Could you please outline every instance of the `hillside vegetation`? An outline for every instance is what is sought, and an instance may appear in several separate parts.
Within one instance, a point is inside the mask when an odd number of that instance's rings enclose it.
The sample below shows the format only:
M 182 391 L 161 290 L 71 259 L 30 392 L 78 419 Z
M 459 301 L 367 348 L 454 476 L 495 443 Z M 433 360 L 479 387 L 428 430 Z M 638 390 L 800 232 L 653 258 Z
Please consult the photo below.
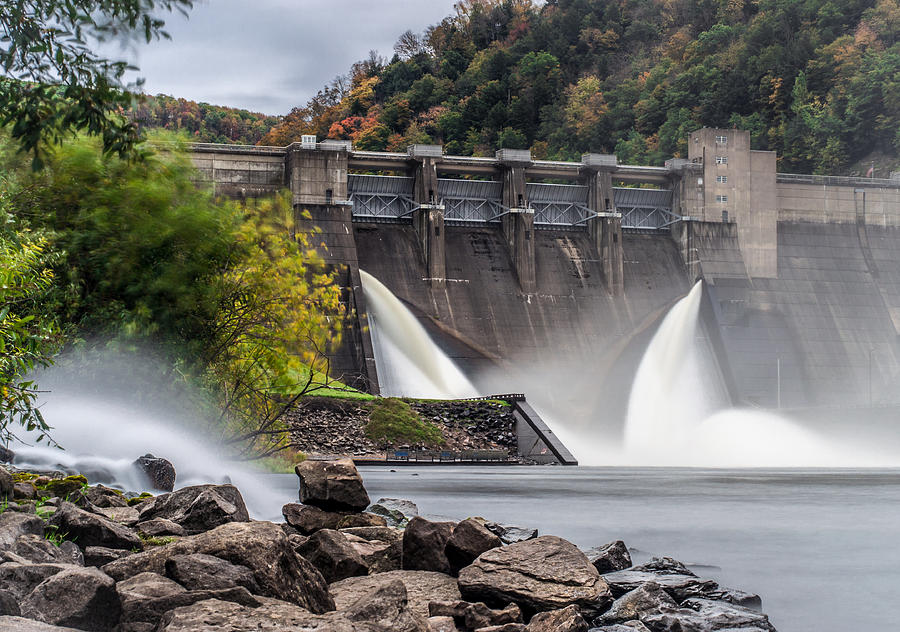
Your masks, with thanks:
M 900 3 L 896 0 L 554 0 L 541 4 L 524 0 L 462 0 L 453 14 L 421 35 L 408 32 L 400 37 L 390 62 L 373 53 L 284 118 L 259 143 L 283 146 L 305 134 L 353 140 L 357 149 L 402 151 L 410 143 L 443 143 L 448 154 L 487 155 L 498 147 L 531 148 L 536 158 L 571 159 L 586 151 L 613 152 L 625 163 L 661 164 L 668 157 L 686 155 L 686 133 L 701 126 L 736 127 L 751 130 L 753 148 L 778 151 L 781 172 L 861 173 L 876 161 L 876 175 L 884 175 L 897 164 L 900 145 Z
M 143 129 L 163 129 L 186 134 L 191 141 L 198 142 L 256 144 L 281 118 L 239 109 L 194 102 L 190 100 L 161 95 L 146 97 L 131 109 L 131 118 Z

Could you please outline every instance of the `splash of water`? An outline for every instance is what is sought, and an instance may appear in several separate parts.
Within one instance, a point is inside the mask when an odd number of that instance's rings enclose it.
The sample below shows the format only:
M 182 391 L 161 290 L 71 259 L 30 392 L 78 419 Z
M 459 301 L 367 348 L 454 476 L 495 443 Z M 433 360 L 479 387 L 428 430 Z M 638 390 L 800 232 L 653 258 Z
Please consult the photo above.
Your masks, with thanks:
M 164 419 L 158 414 L 136 406 L 113 402 L 101 395 L 74 394 L 56 390 L 45 396 L 41 411 L 52 427 L 52 436 L 65 450 L 43 446 L 23 445 L 9 446 L 17 453 L 13 465 L 23 469 L 43 470 L 52 469 L 85 474 L 91 484 L 101 483 L 132 491 L 144 491 L 148 482 L 132 464 L 136 458 L 149 452 L 172 462 L 176 470 L 176 488 L 209 483 L 233 483 L 241 491 L 249 511 L 254 518 L 271 520 L 280 519 L 278 509 L 289 500 L 273 492 L 269 475 L 227 459 L 213 442 L 187 430 L 188 421 L 184 419 Z
M 452 361 L 431 339 L 423 327 L 412 313 L 377 279 L 360 269 L 363 291 L 365 297 L 379 380 L 382 395 L 433 398 L 465 398 L 479 395 L 477 390 Z

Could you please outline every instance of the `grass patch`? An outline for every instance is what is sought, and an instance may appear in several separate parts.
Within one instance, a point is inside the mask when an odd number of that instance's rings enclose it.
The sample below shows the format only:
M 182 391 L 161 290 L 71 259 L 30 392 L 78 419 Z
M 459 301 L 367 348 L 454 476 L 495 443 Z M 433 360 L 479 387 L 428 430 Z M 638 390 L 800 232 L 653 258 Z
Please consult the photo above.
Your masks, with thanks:
M 437 447 L 445 444 L 441 429 L 429 421 L 422 420 L 418 413 L 410 407 L 408 403 L 398 398 L 382 398 L 372 404 L 368 422 L 364 428 L 365 435 L 371 440 L 380 445 L 388 444 L 395 445 L 399 444 L 422 445 L 430 447 Z
M 142 537 L 140 533 L 137 533 L 146 547 L 155 547 L 164 546 L 176 541 L 177 538 L 173 536 L 157 537 Z
M 313 375 L 308 396 L 336 398 L 368 401 L 377 397 L 348 386 L 336 380 L 327 380 L 325 375 L 317 371 Z M 289 382 L 296 385 L 305 385 L 309 379 L 310 373 L 309 368 L 304 366 L 301 370 L 291 372 Z M 285 389 L 284 395 L 292 395 L 289 389 Z

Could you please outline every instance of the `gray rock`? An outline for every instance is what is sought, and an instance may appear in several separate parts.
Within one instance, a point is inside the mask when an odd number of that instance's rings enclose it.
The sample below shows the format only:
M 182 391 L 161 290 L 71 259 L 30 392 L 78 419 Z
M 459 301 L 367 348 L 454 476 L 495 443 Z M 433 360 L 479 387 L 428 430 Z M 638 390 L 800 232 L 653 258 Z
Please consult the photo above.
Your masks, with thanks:
M 100 508 L 117 507 L 123 507 L 127 506 L 127 500 L 122 494 L 111 488 L 99 484 L 88 488 L 83 493 L 84 497 L 93 505 Z
M 240 586 L 245 588 L 252 593 L 259 593 L 259 587 L 250 569 L 245 566 L 233 564 L 225 560 L 208 555 L 198 553 L 189 555 L 175 555 L 165 561 L 165 573 L 167 577 L 177 582 L 189 590 L 216 590 L 232 588 Z
M 134 461 L 133 466 L 144 475 L 148 486 L 151 489 L 169 492 L 173 491 L 176 477 L 176 472 L 172 463 L 165 459 L 156 457 L 151 454 L 147 454 Z
M 20 616 L 21 612 L 19 605 L 19 600 L 11 591 L 5 590 L 0 590 L 0 616 L 6 615 L 9 616 Z
M 445 554 L 450 566 L 451 574 L 457 574 L 463 568 L 469 565 L 484 552 L 502 545 L 500 538 L 488 529 L 480 522 L 470 518 L 460 522 L 454 527 L 450 537 L 445 546 Z
M 409 609 L 407 591 L 404 583 L 398 579 L 381 584 L 368 592 L 360 595 L 358 599 L 340 612 L 343 617 L 353 622 L 374 624 L 380 629 L 393 632 L 429 632 L 429 627 L 425 618 Z
M 483 601 L 489 605 L 504 605 L 510 602 L 516 603 L 527 614 L 563 608 L 575 604 L 584 612 L 598 613 L 613 600 L 608 586 L 584 554 L 571 543 L 555 536 L 543 536 L 533 539 L 490 550 L 483 554 L 471 565 L 463 569 L 459 575 L 459 586 L 462 596 L 470 601 Z
M 593 548 L 586 552 L 588 558 L 601 574 L 627 569 L 632 566 L 632 561 L 626 546 L 623 541 L 618 540 L 600 547 Z
M 78 545 L 71 541 L 65 541 L 60 544 L 59 549 L 66 556 L 65 561 L 80 566 L 85 566 L 84 561 L 84 556 L 83 552 Z
M 189 533 L 196 533 L 210 530 L 221 525 L 233 522 L 247 522 L 250 518 L 241 494 L 236 487 L 229 485 L 197 485 L 183 488 L 173 492 L 157 496 L 143 503 L 139 508 L 141 522 L 156 518 L 164 518 L 179 524 Z
M 122 624 L 134 627 L 134 623 L 143 623 L 156 624 L 165 613 L 175 608 L 182 607 L 210 599 L 232 602 L 251 607 L 257 607 L 263 604 L 242 587 L 234 587 L 217 590 L 187 590 L 177 583 L 155 573 L 145 572 L 118 583 L 116 587 L 122 607 Z
M 182 536 L 186 535 L 185 529 L 180 525 L 172 521 L 165 518 L 152 518 L 152 519 L 137 523 L 135 527 L 140 533 L 147 537 L 168 536 Z
M 20 536 L 27 535 L 43 536 L 44 528 L 44 522 L 34 514 L 7 511 L 0 514 L 0 550 L 6 550 L 11 548 Z
M 13 495 L 16 500 L 31 500 L 37 498 L 36 489 L 32 483 L 26 481 L 14 483 Z
M 329 590 L 339 611 L 347 608 L 358 599 L 360 595 L 371 591 L 384 584 L 397 580 L 401 580 L 406 587 L 409 609 L 423 617 L 429 617 L 429 603 L 433 601 L 459 601 L 461 598 L 456 579 L 449 575 L 427 571 L 392 571 L 374 575 L 353 577 L 330 584 Z
M 15 457 L 15 453 L 10 449 L 4 446 L 0 446 L 0 463 L 11 463 Z
M 101 515 L 113 521 L 128 527 L 133 527 L 139 522 L 140 516 L 139 511 L 136 507 L 128 506 L 111 506 L 109 507 L 99 507 L 87 508 L 88 510 Z
M 588 625 L 575 606 L 568 606 L 563 609 L 549 611 L 536 614 L 525 628 L 526 632 L 587 632 Z
M 296 465 L 295 471 L 300 481 L 299 499 L 302 503 L 316 506 L 327 511 L 363 511 L 371 503 L 353 459 L 343 458 L 329 461 L 316 461 L 308 460 Z
M 126 556 L 132 554 L 132 550 L 114 549 L 106 547 L 89 546 L 84 549 L 84 566 L 100 567 Z
M 15 554 L 32 563 L 55 563 L 83 565 L 83 558 L 79 561 L 80 554 L 76 557 L 70 547 L 74 547 L 77 551 L 77 546 L 70 542 L 64 543 L 68 545 L 65 549 L 56 546 L 41 536 L 27 534 L 19 537 L 10 549 Z
M 643 619 L 645 615 L 660 613 L 664 608 L 677 608 L 677 604 L 663 589 L 657 582 L 648 582 L 618 598 L 612 605 L 610 609 L 599 618 L 598 622 L 605 624 L 619 623 L 635 619 Z
M 14 499 L 15 484 L 12 476 L 6 468 L 0 466 L 0 500 L 8 499 L 10 501 Z
M 399 527 L 405 527 L 413 517 L 420 515 L 416 504 L 411 501 L 403 499 L 381 498 L 367 509 L 368 512 L 381 516 L 385 518 L 388 526 Z
M 308 562 L 295 552 L 283 530 L 273 522 L 232 522 L 200 534 L 186 537 L 172 543 L 120 559 L 103 567 L 103 571 L 120 581 L 144 571 L 164 574 L 166 561 L 177 555 L 200 553 L 220 558 L 251 570 L 258 585 L 261 595 L 292 603 L 314 612 L 323 612 L 333 609 L 334 604 L 322 575 Z
M 287 524 L 298 530 L 301 534 L 309 535 L 321 529 L 337 529 L 339 522 L 348 514 L 344 512 L 338 512 L 326 511 L 315 506 L 296 503 L 288 503 L 282 507 L 282 514 Z
M 402 532 L 396 535 L 393 540 L 376 539 L 368 540 L 342 530 L 350 545 L 362 559 L 371 574 L 401 569 L 402 551 Z
M 36 564 L 24 561 L 8 562 L 0 564 L 0 590 L 9 591 L 19 602 L 38 585 L 51 576 L 64 570 L 81 568 L 71 564 L 49 563 Z
M 430 632 L 459 632 L 454 620 L 452 617 L 442 616 L 431 616 L 433 617 L 428 617 L 427 622 L 428 623 Z
M 476 632 L 525 632 L 525 625 L 520 623 L 507 623 L 501 625 L 482 627 L 477 629 Z
M 75 506 L 74 504 L 62 501 L 49 521 L 50 525 L 56 528 L 58 533 L 65 537 L 77 541 L 80 547 L 97 546 L 120 549 L 142 548 L 143 544 L 139 537 L 131 530 L 105 517 L 90 513 Z
M 624 624 L 613 624 L 613 625 L 591 628 L 589 632 L 650 632 L 652 631 L 639 621 L 630 621 Z M 743 631 L 746 632 L 756 632 L 752 630 Z
M 497 535 L 504 544 L 511 544 L 533 539 L 538 537 L 538 529 L 528 528 L 486 521 L 484 524 L 486 528 Z
M 718 589 L 704 592 L 701 596 L 707 599 L 717 601 L 724 601 L 739 606 L 762 612 L 762 601 L 759 595 L 753 594 L 738 590 L 725 588 Z
M 455 524 L 451 522 L 433 522 L 417 516 L 409 522 L 404 533 L 402 543 L 403 550 L 402 557 L 402 569 L 407 570 L 426 570 L 449 574 L 451 570 L 450 564 L 444 549 L 451 536 Z
M 16 616 L 0 616 L 0 629 L 4 632 L 82 632 L 73 628 L 56 626 L 33 620 Z
M 681 608 L 668 608 L 657 614 L 653 614 L 643 617 L 642 622 L 654 632 L 681 632 L 688 630 L 695 632 L 710 632 L 739 629 L 743 631 L 758 630 L 769 632 L 776 632 L 766 615 L 750 609 L 722 602 L 693 598 L 685 600 Z
M 329 583 L 349 577 L 368 574 L 368 568 L 362 558 L 343 533 L 339 531 L 328 529 L 323 529 L 314 533 L 302 544 L 295 548 L 296 552 L 314 565 L 322 574 L 325 579 Z
M 718 584 L 712 580 L 699 578 L 694 575 L 672 574 L 660 574 L 632 569 L 602 575 L 603 579 L 607 582 L 613 594 L 617 598 L 635 589 L 648 582 L 656 582 L 677 602 L 681 602 L 687 598 L 711 593 L 719 589 Z
M 111 630 L 118 624 L 121 612 L 121 608 L 113 579 L 95 568 L 70 567 L 49 577 L 34 588 L 21 602 L 21 611 L 24 616 L 55 625 L 68 626 L 96 632 Z
M 429 616 L 443 616 L 452 618 L 455 622 L 466 629 L 478 629 L 491 626 L 522 622 L 522 612 L 515 604 L 510 604 L 504 609 L 492 609 L 482 602 L 473 603 L 461 600 L 454 601 L 433 601 L 429 603 Z
M 681 562 L 670 557 L 665 556 L 663 557 L 653 557 L 650 561 L 634 567 L 632 570 L 646 572 L 650 572 L 659 575 L 680 575 L 697 576 L 688 567 Z

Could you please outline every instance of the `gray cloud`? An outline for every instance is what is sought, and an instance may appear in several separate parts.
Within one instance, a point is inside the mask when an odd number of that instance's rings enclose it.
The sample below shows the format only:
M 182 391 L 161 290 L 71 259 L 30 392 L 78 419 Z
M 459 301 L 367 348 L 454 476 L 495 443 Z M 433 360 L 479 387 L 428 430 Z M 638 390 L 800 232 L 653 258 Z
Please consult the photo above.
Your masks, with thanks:
M 389 58 L 398 35 L 408 29 L 420 32 L 452 12 L 454 0 L 379 0 L 375 3 L 352 0 L 214 0 L 197 4 L 187 20 L 175 14 L 167 17 L 167 30 L 173 39 L 136 47 L 129 52 L 146 81 L 144 91 L 151 94 L 159 93 L 273 114 L 285 114 L 294 106 L 301 105 L 336 75 L 346 73 L 353 62 L 364 59 L 372 48 Z

